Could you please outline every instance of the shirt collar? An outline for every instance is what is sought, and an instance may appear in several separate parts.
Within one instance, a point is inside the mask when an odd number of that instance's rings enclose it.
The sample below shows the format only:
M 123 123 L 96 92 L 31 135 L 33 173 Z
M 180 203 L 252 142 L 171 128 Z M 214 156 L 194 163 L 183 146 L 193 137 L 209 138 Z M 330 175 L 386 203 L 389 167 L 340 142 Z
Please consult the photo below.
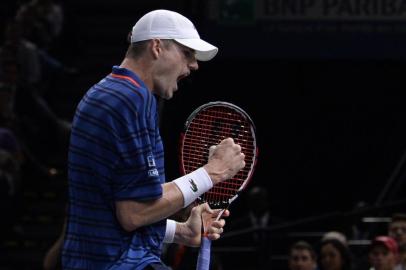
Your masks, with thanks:
M 113 77 L 127 80 L 133 84 L 138 87 L 142 87 L 143 88 L 148 89 L 144 82 L 133 72 L 131 70 L 117 66 L 113 66 L 112 71 L 112 73 L 111 73 Z

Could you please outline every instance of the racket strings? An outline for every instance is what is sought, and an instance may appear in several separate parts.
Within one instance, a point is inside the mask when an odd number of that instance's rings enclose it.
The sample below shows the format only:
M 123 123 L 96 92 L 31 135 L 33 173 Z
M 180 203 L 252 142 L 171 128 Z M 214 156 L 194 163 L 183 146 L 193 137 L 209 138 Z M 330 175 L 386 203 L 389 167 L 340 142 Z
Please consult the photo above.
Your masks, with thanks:
M 233 138 L 236 143 L 240 145 L 245 156 L 246 166 L 232 178 L 215 186 L 209 191 L 204 194 L 202 199 L 212 205 L 217 205 L 227 203 L 236 195 L 238 191 L 250 174 L 255 156 L 255 140 L 250 122 L 238 112 L 231 108 L 219 107 L 207 109 L 198 113 L 190 124 L 185 136 L 183 152 L 184 158 L 184 168 L 186 173 L 190 172 L 206 164 L 209 156 L 209 147 L 217 144 L 227 137 Z

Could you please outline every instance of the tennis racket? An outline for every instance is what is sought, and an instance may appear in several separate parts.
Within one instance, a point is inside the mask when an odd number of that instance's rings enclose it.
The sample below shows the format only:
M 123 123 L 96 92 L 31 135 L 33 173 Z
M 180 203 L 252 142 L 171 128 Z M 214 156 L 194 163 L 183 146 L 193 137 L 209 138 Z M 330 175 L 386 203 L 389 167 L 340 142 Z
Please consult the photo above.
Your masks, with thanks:
M 218 220 L 231 203 L 237 198 L 239 194 L 247 185 L 253 174 L 258 154 L 255 133 L 255 127 L 253 122 L 247 113 L 236 105 L 225 102 L 218 101 L 205 104 L 196 109 L 188 118 L 181 136 L 180 145 L 180 169 L 182 174 L 187 174 L 205 165 L 208 161 L 210 146 L 217 145 L 224 139 L 231 137 L 235 142 L 241 146 L 241 152 L 245 154 L 245 167 L 241 170 L 232 178 L 218 184 L 198 198 L 198 203 L 203 203 L 207 202 L 211 208 L 222 209 L 216 220 Z M 207 233 L 204 225 L 204 231 L 198 258 L 197 270 L 208 270 L 210 265 L 211 242 L 206 235 Z

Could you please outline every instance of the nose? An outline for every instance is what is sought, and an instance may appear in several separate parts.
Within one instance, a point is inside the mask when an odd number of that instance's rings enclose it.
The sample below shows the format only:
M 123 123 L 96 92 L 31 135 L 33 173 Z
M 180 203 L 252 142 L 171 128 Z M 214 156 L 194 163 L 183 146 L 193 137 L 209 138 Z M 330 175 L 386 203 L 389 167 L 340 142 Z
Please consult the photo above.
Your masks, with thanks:
M 194 71 L 198 69 L 199 68 L 198 63 L 196 59 L 194 59 L 191 61 L 190 62 L 188 66 L 191 71 Z

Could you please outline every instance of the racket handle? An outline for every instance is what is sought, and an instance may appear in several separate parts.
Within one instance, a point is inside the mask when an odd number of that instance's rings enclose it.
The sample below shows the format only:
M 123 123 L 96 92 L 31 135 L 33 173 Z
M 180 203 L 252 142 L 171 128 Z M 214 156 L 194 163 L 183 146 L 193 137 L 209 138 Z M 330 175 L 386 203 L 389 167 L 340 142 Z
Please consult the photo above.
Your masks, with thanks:
M 211 247 L 211 240 L 206 237 L 202 237 L 201 247 L 200 248 L 198 257 L 197 266 L 196 270 L 209 270 L 210 263 Z

